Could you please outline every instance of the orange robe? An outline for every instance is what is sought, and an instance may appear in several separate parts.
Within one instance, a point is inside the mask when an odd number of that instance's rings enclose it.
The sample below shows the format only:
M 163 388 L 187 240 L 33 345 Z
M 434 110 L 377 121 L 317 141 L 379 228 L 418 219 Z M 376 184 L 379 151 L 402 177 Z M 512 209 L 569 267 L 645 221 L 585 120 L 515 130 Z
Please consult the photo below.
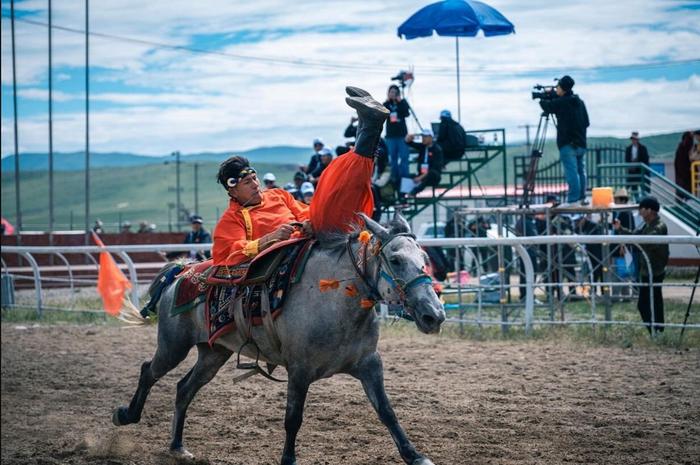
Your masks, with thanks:
M 214 231 L 213 246 L 213 261 L 215 265 L 237 265 L 254 257 L 259 253 L 258 241 L 261 237 L 278 229 L 281 225 L 296 222 L 302 222 L 309 219 L 309 207 L 297 201 L 289 193 L 282 189 L 269 189 L 262 192 L 263 199 L 260 204 L 244 208 L 235 201 L 231 200 L 228 208 L 217 224 Z
M 310 219 L 315 232 L 326 231 L 334 231 L 349 232 L 353 223 L 361 224 L 362 220 L 357 216 L 357 212 L 362 212 L 371 217 L 374 207 L 371 185 L 371 180 L 373 169 L 373 159 L 358 155 L 353 150 L 333 160 L 323 172 L 317 184 L 316 190 L 310 208 Z

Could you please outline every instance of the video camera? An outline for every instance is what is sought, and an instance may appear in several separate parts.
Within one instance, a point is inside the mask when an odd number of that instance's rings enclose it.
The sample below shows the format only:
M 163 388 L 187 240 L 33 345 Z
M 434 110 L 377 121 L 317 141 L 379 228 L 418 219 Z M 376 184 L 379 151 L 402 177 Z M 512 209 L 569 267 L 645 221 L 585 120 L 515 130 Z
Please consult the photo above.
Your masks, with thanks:
M 533 86 L 532 97 L 533 100 L 538 99 L 546 100 L 550 100 L 554 99 L 558 97 L 555 90 L 555 86 L 545 86 L 538 84 Z

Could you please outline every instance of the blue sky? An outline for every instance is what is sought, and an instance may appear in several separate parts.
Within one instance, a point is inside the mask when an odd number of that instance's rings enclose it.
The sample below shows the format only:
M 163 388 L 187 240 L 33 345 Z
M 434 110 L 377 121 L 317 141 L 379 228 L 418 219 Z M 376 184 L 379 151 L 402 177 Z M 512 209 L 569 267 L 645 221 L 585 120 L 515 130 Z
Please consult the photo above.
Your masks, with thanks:
M 455 39 L 435 37 L 407 41 L 397 38 L 396 27 L 428 1 L 273 1 L 239 2 L 200 0 L 193 10 L 191 0 L 104 0 L 90 4 L 91 51 L 91 149 L 95 151 L 122 151 L 158 155 L 173 152 L 232 151 L 272 145 L 310 146 L 311 139 L 320 136 L 332 145 L 343 143 L 342 132 L 352 112 L 343 102 L 345 84 L 362 86 L 380 98 L 398 70 L 414 67 L 416 78 L 407 96 L 422 122 L 434 121 L 443 107 L 456 111 Z M 495 0 L 489 1 L 516 25 L 516 35 L 460 39 L 462 124 L 469 129 L 506 127 L 510 141 L 524 138 L 522 124 L 536 122 L 540 112 L 528 94 L 534 83 L 552 83 L 552 78 L 569 72 L 577 81 L 575 89 L 587 103 L 592 123 L 590 134 L 623 136 L 636 129 L 644 135 L 700 127 L 700 2 L 683 1 L 543 1 Z M 20 151 L 46 151 L 48 146 L 47 99 L 47 1 L 16 1 L 16 32 Z M 54 2 L 54 63 L 54 150 L 63 152 L 84 148 L 84 36 L 77 32 L 84 28 L 84 2 Z M 2 156 L 13 152 L 12 76 L 9 1 L 2 0 Z

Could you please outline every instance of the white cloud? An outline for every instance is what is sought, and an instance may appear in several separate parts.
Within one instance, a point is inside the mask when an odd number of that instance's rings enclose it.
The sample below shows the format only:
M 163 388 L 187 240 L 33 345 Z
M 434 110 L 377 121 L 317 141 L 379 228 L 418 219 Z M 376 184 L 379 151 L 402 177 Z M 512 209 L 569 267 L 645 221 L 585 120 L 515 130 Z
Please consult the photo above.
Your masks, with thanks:
M 163 154 L 175 149 L 186 151 L 244 149 L 262 145 L 285 144 L 306 145 L 319 134 L 332 143 L 339 143 L 350 112 L 343 100 L 345 84 L 361 85 L 382 98 L 391 76 L 408 65 L 415 65 L 416 81 L 408 97 L 423 122 L 436 119 L 441 108 L 456 110 L 454 38 L 436 37 L 406 41 L 396 38 L 396 27 L 427 1 L 353 2 L 325 1 L 303 2 L 256 1 L 244 2 L 199 1 L 196 8 L 184 0 L 122 1 L 91 3 L 91 31 L 177 45 L 191 45 L 193 35 L 232 33 L 249 30 L 299 30 L 289 35 L 268 35 L 264 41 L 226 46 L 225 53 L 336 63 L 372 68 L 365 72 L 244 61 L 212 56 L 91 37 L 91 64 L 103 71 L 95 78 L 105 85 L 112 81 L 135 91 L 98 91 L 91 98 L 102 105 L 91 114 L 92 150 L 128 150 L 140 153 Z M 670 10 L 674 2 L 603 1 L 571 2 L 496 0 L 490 2 L 514 22 L 517 34 L 505 37 L 461 39 L 460 46 L 463 119 L 468 127 L 507 127 L 510 139 L 523 137 L 518 125 L 538 119 L 538 106 L 528 97 L 531 84 L 551 79 L 553 71 L 544 71 L 536 78 L 515 77 L 515 71 L 548 68 L 570 69 L 650 61 L 697 58 L 698 31 L 689 27 L 686 13 Z M 626 135 L 631 127 L 647 133 L 677 130 L 700 124 L 690 95 L 700 87 L 698 74 L 685 81 L 629 79 L 617 82 L 588 81 L 589 73 L 581 73 L 576 89 L 586 101 L 592 120 L 591 135 Z M 38 85 L 46 74 L 46 28 L 17 22 L 18 76 L 24 98 L 46 99 Z M 54 34 L 54 64 L 57 75 L 55 97 L 57 102 L 84 98 L 80 92 L 72 94 L 59 88 L 67 75 L 60 67 L 82 68 L 84 57 L 83 36 L 58 30 Z M 56 114 L 55 135 L 57 150 L 82 149 L 84 117 L 81 113 Z M 47 129 L 45 117 L 19 117 L 21 150 L 45 150 Z M 81 29 L 84 25 L 83 11 L 72 2 L 55 3 L 54 24 Z M 2 19 L 3 85 L 11 84 L 9 23 Z M 363 26 L 362 32 L 318 33 L 320 27 L 338 23 Z M 2 119 L 2 154 L 12 152 L 12 120 Z M 46 2 L 33 0 L 19 4 L 21 8 L 43 10 Z M 513 70 L 513 76 L 491 70 Z

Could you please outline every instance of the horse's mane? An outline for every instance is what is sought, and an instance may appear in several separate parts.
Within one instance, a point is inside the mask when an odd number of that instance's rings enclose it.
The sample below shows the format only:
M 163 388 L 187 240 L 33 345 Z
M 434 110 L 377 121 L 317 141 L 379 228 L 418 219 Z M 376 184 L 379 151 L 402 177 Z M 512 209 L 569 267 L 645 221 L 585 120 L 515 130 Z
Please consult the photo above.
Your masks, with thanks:
M 350 232 L 332 231 L 322 232 L 315 234 L 321 248 L 331 251 L 339 251 L 344 249 L 348 240 L 352 240 L 356 239 L 364 228 L 360 225 L 356 223 L 352 223 Z
M 343 248 L 345 247 L 348 240 L 356 240 L 361 231 L 365 229 L 365 226 L 354 222 L 350 225 L 351 231 L 347 232 L 334 231 L 317 233 L 316 236 L 321 247 L 332 251 Z M 389 234 L 393 234 L 411 232 L 401 222 L 392 219 L 389 223 L 384 225 L 387 229 Z

